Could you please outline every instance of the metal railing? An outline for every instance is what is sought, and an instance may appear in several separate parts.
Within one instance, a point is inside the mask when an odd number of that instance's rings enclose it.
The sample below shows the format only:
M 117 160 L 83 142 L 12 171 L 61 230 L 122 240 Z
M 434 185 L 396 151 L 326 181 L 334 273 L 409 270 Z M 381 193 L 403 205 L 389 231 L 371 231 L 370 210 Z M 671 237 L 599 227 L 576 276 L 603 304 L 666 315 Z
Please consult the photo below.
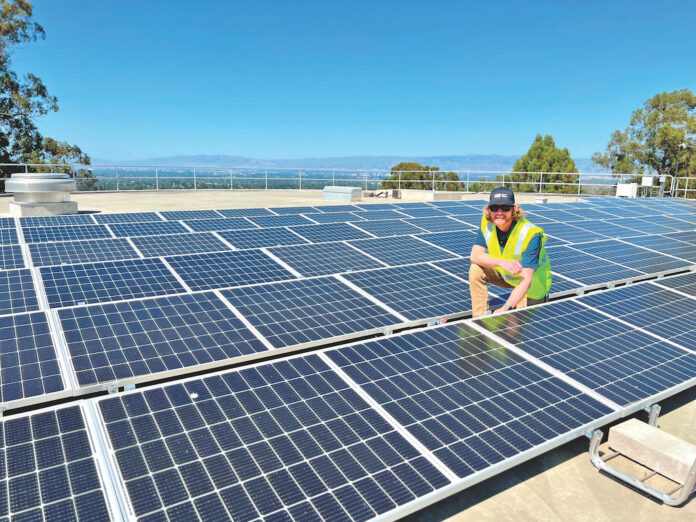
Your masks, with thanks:
M 327 185 L 357 186 L 366 190 L 406 189 L 436 191 L 486 192 L 497 186 L 509 186 L 516 191 L 542 194 L 615 195 L 617 183 L 636 182 L 640 185 L 642 176 L 633 174 L 589 173 L 561 173 L 547 172 L 525 173 L 502 171 L 415 171 L 314 169 L 199 166 L 185 166 L 29 164 L 0 164 L 3 172 L 42 172 L 55 171 L 69 173 L 77 180 L 77 191 L 179 190 L 198 190 L 215 189 L 238 190 L 318 190 Z M 666 193 L 696 196 L 696 183 L 689 184 L 690 178 L 679 178 L 676 184 L 671 176 L 664 176 L 664 184 L 660 189 L 659 177 L 655 174 L 651 196 Z

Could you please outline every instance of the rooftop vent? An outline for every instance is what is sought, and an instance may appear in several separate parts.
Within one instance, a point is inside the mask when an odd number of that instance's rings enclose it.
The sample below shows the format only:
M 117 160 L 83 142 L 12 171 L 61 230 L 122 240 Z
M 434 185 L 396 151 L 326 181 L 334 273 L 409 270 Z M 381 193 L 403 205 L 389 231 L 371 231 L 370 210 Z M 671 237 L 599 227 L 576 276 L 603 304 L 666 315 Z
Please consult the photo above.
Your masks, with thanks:
M 10 214 L 17 216 L 43 216 L 77 214 L 77 203 L 70 201 L 70 192 L 76 190 L 76 182 L 69 175 L 61 173 L 14 173 L 5 184 L 5 192 L 14 193 L 14 201 L 9 204 Z

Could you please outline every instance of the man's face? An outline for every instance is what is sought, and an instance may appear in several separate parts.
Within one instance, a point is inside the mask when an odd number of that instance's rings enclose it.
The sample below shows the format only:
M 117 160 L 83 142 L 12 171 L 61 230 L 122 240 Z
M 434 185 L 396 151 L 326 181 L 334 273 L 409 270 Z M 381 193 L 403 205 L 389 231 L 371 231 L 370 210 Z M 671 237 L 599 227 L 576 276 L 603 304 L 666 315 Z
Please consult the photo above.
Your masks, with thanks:
M 511 225 L 512 219 L 512 207 L 505 205 L 490 205 L 489 208 L 493 224 L 503 231 L 507 231 Z

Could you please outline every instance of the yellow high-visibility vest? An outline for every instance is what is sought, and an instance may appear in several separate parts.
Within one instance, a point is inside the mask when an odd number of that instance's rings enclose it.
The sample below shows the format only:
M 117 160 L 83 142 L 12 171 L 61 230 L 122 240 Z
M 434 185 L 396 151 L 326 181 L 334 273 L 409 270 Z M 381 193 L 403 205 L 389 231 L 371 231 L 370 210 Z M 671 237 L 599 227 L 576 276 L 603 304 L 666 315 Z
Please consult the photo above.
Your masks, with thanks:
M 535 234 L 541 233 L 541 245 L 539 257 L 539 266 L 534 272 L 531 284 L 525 296 L 534 299 L 541 299 L 548 294 L 552 282 L 550 264 L 545 248 L 546 237 L 541 228 L 534 225 L 526 219 L 518 220 L 510 234 L 504 249 L 501 253 L 497 235 L 497 227 L 486 219 L 484 214 L 481 224 L 481 230 L 486 242 L 489 255 L 497 259 L 521 261 L 522 254 Z M 521 282 L 520 274 L 514 275 L 497 266 L 496 269 L 507 283 L 515 287 Z

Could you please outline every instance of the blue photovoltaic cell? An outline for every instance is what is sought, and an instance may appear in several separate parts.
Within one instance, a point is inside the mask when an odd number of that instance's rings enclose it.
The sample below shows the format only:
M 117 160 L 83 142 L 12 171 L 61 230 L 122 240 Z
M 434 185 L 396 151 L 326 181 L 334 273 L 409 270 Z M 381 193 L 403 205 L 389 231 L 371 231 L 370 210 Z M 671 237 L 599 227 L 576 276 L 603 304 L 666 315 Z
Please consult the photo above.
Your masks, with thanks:
M 693 328 L 696 323 L 696 300 L 682 295 L 667 289 L 650 284 L 638 284 L 625 287 L 608 292 L 603 292 L 582 297 L 579 301 L 661 337 L 672 341 L 692 350 L 696 350 L 696 333 Z
M 140 257 L 127 240 L 123 238 L 105 239 L 49 243 L 36 243 L 28 245 L 33 264 L 38 267 L 43 266 L 103 261 L 125 259 L 134 259 Z
M 418 440 L 460 477 L 471 475 L 603 417 L 612 412 L 607 407 L 463 324 L 420 331 L 329 351 L 327 355 Z
M 403 213 L 396 210 L 391 209 L 379 210 L 373 210 L 368 208 L 363 212 L 356 212 L 356 216 L 357 215 L 366 220 L 372 221 L 376 220 L 393 219 L 397 219 L 408 218 L 409 216 Z
M 686 231 L 693 230 L 696 228 L 696 224 L 686 222 L 676 218 L 661 215 L 642 218 L 639 219 L 642 221 L 667 227 L 671 229 L 671 232 Z
M 696 264 L 696 250 L 692 244 L 677 240 L 678 236 L 671 237 L 667 237 L 659 235 L 652 235 L 648 236 L 642 236 L 630 238 L 625 238 L 624 241 L 628 243 L 646 248 L 665 254 L 671 255 L 690 262 Z
M 292 227 L 290 229 L 313 243 L 317 243 L 367 238 L 372 237 L 365 232 L 346 223 L 327 223 L 329 224 L 312 225 Z
M 365 204 L 354 205 L 361 209 L 366 211 L 389 210 L 398 210 L 398 207 L 392 204 L 386 203 L 363 203 Z
M 285 215 L 281 216 L 272 216 L 250 217 L 248 219 L 260 227 L 279 227 L 309 224 L 313 224 L 313 221 L 300 215 Z
M 15 228 L 15 222 L 14 218 L 2 217 L 0 217 L 0 229 L 4 229 Z
M 443 260 L 455 257 L 455 255 L 448 251 L 437 247 L 413 237 L 405 236 L 401 237 L 393 237 L 358 240 L 354 240 L 350 242 L 351 245 L 368 254 L 388 264 L 393 266 L 412 263 Z
M 130 213 L 96 214 L 93 216 L 97 223 L 103 224 L 120 223 L 143 222 L 159 222 L 163 221 L 161 217 L 154 212 L 134 212 Z
M 423 234 L 417 236 L 421 239 L 457 254 L 463 257 L 469 257 L 476 237 L 476 232 L 468 230 L 447 232 Z
M 157 374 L 205 364 L 225 361 L 267 350 L 266 346 L 258 340 L 214 293 L 206 292 L 65 309 L 58 311 L 71 359 L 79 384 L 83 386 Z
M 223 294 L 261 334 L 276 348 L 303 344 L 322 340 L 327 341 L 333 338 L 372 330 L 401 322 L 397 317 L 387 312 L 341 282 L 333 278 L 317 278 L 223 290 Z
M 658 234 L 675 232 L 675 227 L 669 227 L 653 223 L 648 219 L 641 219 L 628 217 L 626 218 L 622 218 L 607 220 L 605 221 L 651 234 Z
M 607 239 L 606 236 L 581 228 L 579 228 L 567 223 L 560 223 L 556 224 L 548 223 L 541 226 L 545 234 L 572 243 L 582 243 L 591 241 L 595 241 Z
M 280 215 L 295 214 L 302 214 L 317 213 L 321 212 L 313 207 L 305 206 L 298 207 L 274 207 L 267 209 Z
M 226 209 L 218 210 L 219 213 L 226 217 L 236 217 L 259 216 L 270 216 L 275 214 L 269 210 L 265 208 L 238 208 L 236 209 Z
M 472 228 L 471 226 L 458 220 L 447 217 L 426 217 L 422 218 L 416 218 L 405 221 L 421 228 L 428 232 L 440 232 L 462 230 L 467 230 Z
M 560 245 L 546 247 L 551 264 L 551 270 L 588 286 L 641 277 L 642 273 L 638 271 L 586 253 L 569 246 Z
M 0 317 L 0 402 L 5 403 L 31 397 L 37 397 L 64 390 L 63 382 L 47 319 L 44 311 Z
M 686 268 L 694 263 L 654 252 L 622 242 L 615 240 L 608 240 L 582 244 L 574 247 L 579 250 L 632 268 L 647 273 L 654 273 L 679 268 Z
M 0 315 L 20 313 L 30 311 L 34 311 L 39 309 L 38 303 L 31 273 L 29 269 L 17 269 L 19 270 L 0 271 Z
M 22 268 L 25 266 L 20 245 L 12 245 L 10 246 L 0 246 L 0 269 L 5 269 Z
M 361 208 L 355 205 L 326 205 L 324 206 L 315 206 L 314 208 L 323 212 L 329 213 L 332 212 L 352 212 L 359 211 L 363 210 Z
M 471 305 L 469 285 L 462 281 L 426 264 L 374 270 L 346 274 L 343 277 L 401 314 L 411 320 L 428 319 L 450 315 L 471 315 Z
M 688 274 L 671 277 L 665 277 L 655 282 L 662 286 L 680 291 L 696 298 L 696 271 Z
M 461 207 L 463 202 L 459 201 L 429 201 L 428 204 L 432 206 L 437 208 L 452 207 Z
M 116 237 L 148 236 L 153 235 L 160 235 L 184 233 L 190 232 L 183 225 L 177 222 L 144 222 L 140 223 L 117 223 L 109 225 L 111 229 Z
M 307 215 L 306 218 L 319 223 L 333 223 L 355 221 L 360 221 L 364 218 L 360 217 L 363 212 L 348 213 L 350 212 L 330 212 L 328 213 L 316 213 Z
M 113 236 L 104 225 L 73 225 L 71 226 L 56 226 L 28 227 L 23 229 L 24 240 L 28 243 L 67 241 L 93 239 L 112 238 Z
M 134 513 L 140 520 L 163 520 L 167 513 L 171 520 L 292 520 L 361 521 L 372 519 L 450 483 L 447 479 L 315 354 L 243 369 L 100 400 L 98 405 L 110 442 L 109 450 L 113 455 Z
M 267 228 L 265 229 L 235 230 L 219 232 L 219 235 L 226 240 L 236 248 L 241 249 L 259 248 L 273 246 L 303 244 L 308 242 L 296 234 L 285 228 Z
M 534 222 L 535 216 L 540 216 L 548 219 L 552 219 L 561 223 L 567 223 L 575 221 L 581 221 L 585 219 L 578 215 L 567 212 L 562 210 L 552 209 L 545 209 L 543 210 L 536 210 L 530 213 L 528 217 L 530 221 Z
M 479 229 L 481 223 L 482 217 L 481 213 L 472 214 L 468 213 L 466 214 L 452 214 L 452 218 L 463 223 L 470 225 L 469 229 L 470 228 Z
M 431 208 L 404 208 L 399 211 L 413 218 L 420 217 L 430 217 L 445 216 L 447 215 L 445 211 L 430 207 Z
M 137 259 L 85 264 L 44 267 L 39 270 L 49 303 L 51 308 L 135 298 L 186 291 L 160 259 Z
M 195 254 L 167 258 L 167 261 L 181 277 L 192 290 L 204 290 L 296 278 L 296 277 L 271 258 L 259 250 L 244 250 L 215 253 Z
M 576 215 L 588 220 L 599 220 L 615 218 L 617 216 L 613 213 L 609 212 L 604 212 L 600 210 L 591 208 L 580 208 L 577 205 L 575 209 L 570 209 L 569 212 Z
M 425 202 L 399 202 L 393 204 L 399 209 L 411 209 L 422 208 L 426 209 L 433 208 L 432 206 Z
M 162 236 L 151 236 L 133 237 L 132 240 L 139 251 L 146 257 L 152 257 L 167 256 L 183 254 L 222 251 L 230 250 L 230 248 L 211 233 L 189 233 L 187 234 L 177 234 Z
M 67 406 L 26 415 L 9 417 L 0 421 L 0 453 L 4 454 L 3 463 L 3 472 L 0 476 L 0 516 L 3 520 L 24 521 L 52 521 L 106 522 L 113 519 L 108 508 L 94 453 L 89 440 L 82 411 L 79 406 Z
M 315 244 L 272 248 L 268 250 L 295 270 L 305 276 L 326 275 L 365 269 L 383 267 L 383 263 L 371 258 L 343 243 L 323 243 Z
M 422 229 L 411 224 L 403 220 L 397 219 L 399 220 L 388 220 L 364 221 L 354 222 L 354 225 L 376 236 L 383 237 L 417 234 L 422 233 Z
M 611 400 L 623 406 L 645 399 L 686 381 L 693 380 L 696 375 L 696 355 L 639 331 L 632 327 L 571 301 L 562 301 L 543 306 L 477 320 L 485 328 Z
M 572 281 L 563 277 L 563 276 L 554 273 L 552 276 L 552 283 L 551 288 L 549 293 L 552 297 L 556 294 L 569 292 L 583 287 L 583 285 Z
M 609 238 L 622 239 L 646 235 L 646 233 L 638 230 L 624 227 L 615 223 L 611 223 L 606 221 L 596 221 L 578 222 L 573 223 L 573 227 L 582 229 L 605 236 Z
M 254 229 L 258 228 L 255 224 L 244 218 L 221 218 L 219 219 L 193 220 L 185 221 L 186 225 L 193 230 L 198 232 L 203 231 L 216 231 L 240 229 Z
M 93 225 L 95 222 L 91 214 L 78 214 L 74 215 L 43 216 L 23 217 L 19 217 L 22 228 L 37 227 L 60 226 L 83 225 Z
M 16 229 L 9 228 L 7 229 L 0 229 L 0 245 L 10 245 L 19 243 L 18 237 Z
M 696 246 L 696 231 L 688 231 L 686 232 L 674 233 L 668 234 L 664 234 L 664 237 L 672 238 L 689 243 Z
M 214 210 L 182 210 L 180 211 L 161 211 L 160 213 L 165 219 L 170 221 L 202 219 L 220 219 L 222 215 Z

